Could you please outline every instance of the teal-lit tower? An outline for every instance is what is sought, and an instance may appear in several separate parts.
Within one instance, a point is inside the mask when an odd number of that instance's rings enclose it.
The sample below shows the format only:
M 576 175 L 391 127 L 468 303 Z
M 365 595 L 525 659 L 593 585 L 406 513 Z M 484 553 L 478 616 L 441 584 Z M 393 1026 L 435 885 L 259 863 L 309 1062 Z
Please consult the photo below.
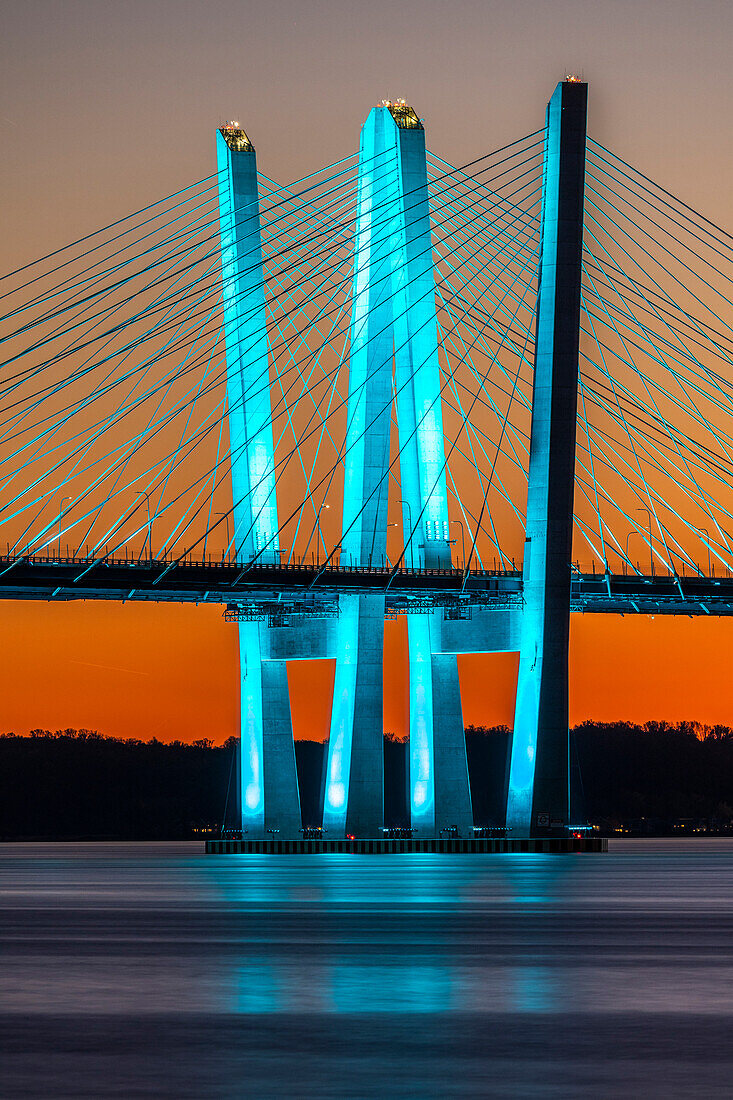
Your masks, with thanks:
M 395 394 L 399 438 L 402 515 L 406 564 L 413 567 L 451 568 L 434 275 L 429 214 L 424 128 L 413 109 L 403 101 L 385 102 L 371 111 L 361 133 L 346 441 L 342 563 L 365 566 L 385 566 L 390 463 L 390 438 L 393 389 Z M 384 598 L 379 596 L 341 597 L 338 646 L 323 822 L 330 836 L 377 836 L 383 817 L 382 711 Z M 440 652 L 441 611 L 411 615 L 408 622 L 410 673 L 410 800 L 412 829 L 420 836 L 431 837 L 446 831 L 471 836 L 472 820 L 456 656 Z
M 587 104 L 587 84 L 571 78 L 558 85 L 547 108 L 544 176 L 526 532 L 523 577 L 524 610 L 522 616 L 519 668 L 506 821 L 513 837 L 556 836 L 567 830 L 569 810 L 568 661 L 575 465 Z
M 239 562 L 279 563 L 278 525 L 269 372 L 256 159 L 255 149 L 237 122 L 223 126 L 217 133 L 217 150 L 222 274 L 235 554 Z M 241 688 L 241 804 L 243 832 L 252 839 L 272 837 L 296 838 L 300 836 L 301 818 L 285 661 L 268 661 L 267 624 L 243 621 L 239 625 Z
M 361 132 L 357 193 L 357 213 L 350 340 L 347 430 L 344 448 L 344 493 L 341 562 L 348 565 L 385 566 L 386 552 L 393 351 L 391 292 L 392 269 L 391 250 L 397 191 L 396 162 L 387 135 L 393 123 L 388 111 L 376 107 L 370 114 Z M 384 595 L 340 596 L 335 678 L 325 786 L 323 826 L 329 837 L 379 836 L 383 823 L 383 683 Z
M 396 407 L 400 444 L 402 519 L 407 563 L 421 568 L 450 569 L 451 561 L 442 410 L 442 396 L 426 164 L 425 129 L 413 110 L 402 102 L 390 107 L 393 124 L 389 134 L 395 149 L 399 187 L 392 253 Z M 430 837 L 448 833 L 472 837 L 473 825 L 456 655 L 441 653 L 442 610 L 408 616 L 410 711 L 410 821 L 415 836 Z

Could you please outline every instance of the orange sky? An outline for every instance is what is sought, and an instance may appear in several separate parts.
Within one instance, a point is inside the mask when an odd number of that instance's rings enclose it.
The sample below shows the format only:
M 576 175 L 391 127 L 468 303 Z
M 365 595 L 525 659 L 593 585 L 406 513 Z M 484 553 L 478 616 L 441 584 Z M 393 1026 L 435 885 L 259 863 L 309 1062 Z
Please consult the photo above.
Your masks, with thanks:
M 0 603 L 5 648 L 0 670 L 3 731 L 24 732 L 31 728 L 87 727 L 118 736 L 222 740 L 237 732 L 237 627 L 223 622 L 220 609 L 196 606 L 16 603 Z M 730 723 L 733 715 L 733 684 L 727 672 L 733 640 L 733 619 L 573 616 L 571 645 L 571 723 L 587 718 L 644 720 L 648 718 Z M 516 655 L 460 657 L 465 723 L 511 723 L 517 663 Z M 331 661 L 289 665 L 296 737 L 326 737 L 333 671 Z M 401 639 L 405 628 L 404 620 L 386 623 L 385 729 L 406 733 L 406 667 Z
M 546 98 L 567 70 L 579 70 L 590 83 L 590 132 L 723 226 L 733 226 L 732 68 L 733 8 L 726 0 L 552 0 L 407 0 L 398 7 L 381 0 L 359 7 L 334 0 L 207 0 L 129 0 L 116 6 L 92 0 L 28 0 L 7 10 L 0 53 L 3 154 L 0 205 L 5 218 L 3 270 L 19 265 L 213 171 L 213 130 L 226 118 L 239 117 L 256 143 L 261 170 L 285 182 L 356 149 L 359 129 L 371 105 L 384 96 L 405 95 L 427 120 L 429 146 L 457 165 L 541 126 Z M 210 737 L 218 741 L 237 731 L 236 628 L 223 623 L 220 608 L 2 603 L 1 730 L 87 726 L 117 736 Z M 729 674 L 733 624 L 727 620 L 573 616 L 571 655 L 571 722 L 585 718 L 684 719 L 733 724 L 733 689 Z M 511 722 L 516 656 L 466 657 L 460 660 L 466 723 Z M 322 737 L 326 733 L 331 670 L 326 662 L 290 669 L 296 735 Z M 404 623 L 387 623 L 386 729 L 405 729 Z

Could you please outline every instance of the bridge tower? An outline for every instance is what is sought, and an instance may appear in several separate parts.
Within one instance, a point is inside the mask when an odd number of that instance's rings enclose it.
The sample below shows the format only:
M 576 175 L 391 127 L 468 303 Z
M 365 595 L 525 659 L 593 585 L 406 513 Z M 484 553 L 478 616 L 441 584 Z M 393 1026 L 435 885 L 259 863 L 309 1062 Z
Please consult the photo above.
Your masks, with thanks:
M 217 156 L 228 407 L 234 527 L 234 548 L 237 561 L 245 563 L 255 559 L 266 564 L 279 564 L 278 526 L 268 354 L 255 149 L 237 122 L 223 126 L 217 133 Z M 300 837 L 301 817 L 285 661 L 268 661 L 267 624 L 243 621 L 239 625 L 241 692 L 241 806 L 243 831 L 252 839 L 271 837 L 274 832 L 284 839 Z
M 395 231 L 392 245 L 396 404 L 400 447 L 400 477 L 407 564 L 421 567 L 451 569 L 451 564 L 434 273 L 431 242 L 424 127 L 412 109 L 401 103 L 389 107 L 394 124 L 390 132 L 396 150 L 399 191 Z M 461 836 L 473 836 L 473 823 L 456 655 L 441 652 L 442 611 L 408 616 L 410 699 L 410 820 L 416 836 L 433 837 L 449 830 Z
M 385 566 L 393 369 L 398 422 L 405 561 L 408 566 L 451 568 L 433 267 L 428 202 L 424 128 L 413 109 L 402 101 L 373 108 L 361 134 L 345 468 L 342 563 Z M 332 835 L 376 836 L 383 822 L 382 669 L 384 597 L 342 597 L 323 823 Z M 412 826 L 420 836 L 431 837 L 448 827 L 465 836 L 473 832 L 456 656 L 439 652 L 442 612 L 413 615 L 408 620 L 410 675 L 410 777 Z
M 376 107 L 365 121 L 360 140 L 346 438 L 344 445 L 344 482 L 341 563 L 364 566 L 386 566 L 386 547 L 393 356 L 390 249 L 396 197 L 396 170 L 387 127 L 392 124 L 388 112 Z M 324 800 L 323 826 L 329 837 L 377 837 L 383 824 L 383 673 L 384 595 L 340 596 L 336 664 Z
M 587 106 L 587 84 L 571 78 L 558 84 L 547 109 L 534 378 L 524 567 L 524 606 L 521 629 L 520 655 L 506 821 L 514 836 L 558 836 L 567 828 L 569 809 L 568 658 L 579 347 L 580 300 Z

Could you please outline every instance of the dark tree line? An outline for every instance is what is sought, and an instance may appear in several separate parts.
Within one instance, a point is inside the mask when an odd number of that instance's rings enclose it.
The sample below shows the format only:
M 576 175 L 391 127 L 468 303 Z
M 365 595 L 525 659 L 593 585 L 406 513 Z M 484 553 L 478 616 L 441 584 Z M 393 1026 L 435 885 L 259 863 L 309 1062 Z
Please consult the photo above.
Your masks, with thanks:
M 28 736 L 0 735 L 0 839 L 42 838 L 179 839 L 218 834 L 223 824 L 234 828 L 237 815 L 237 742 L 233 738 L 220 747 L 205 739 L 192 743 L 113 739 L 88 730 L 33 731 Z M 724 826 L 733 820 L 733 731 L 727 727 L 702 727 L 694 724 L 586 722 L 572 730 L 570 752 L 574 820 L 599 823 L 605 831 L 630 823 L 662 834 L 682 819 Z M 479 825 L 500 825 L 505 801 L 510 730 L 506 727 L 467 728 L 466 739 L 475 822 Z M 408 750 L 405 742 L 385 736 L 385 822 L 402 827 L 408 824 L 407 794 Z M 295 745 L 304 825 L 318 824 L 323 795 L 324 745 L 303 740 Z

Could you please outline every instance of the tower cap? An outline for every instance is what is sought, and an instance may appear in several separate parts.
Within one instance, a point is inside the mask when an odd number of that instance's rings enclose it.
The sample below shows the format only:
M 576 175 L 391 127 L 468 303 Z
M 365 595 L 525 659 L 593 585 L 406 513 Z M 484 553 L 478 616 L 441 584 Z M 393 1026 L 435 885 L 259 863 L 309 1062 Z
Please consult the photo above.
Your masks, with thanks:
M 221 126 L 219 131 L 230 149 L 237 152 L 249 152 L 254 151 L 254 147 L 250 141 L 246 133 L 240 126 L 239 121 L 228 121 Z

